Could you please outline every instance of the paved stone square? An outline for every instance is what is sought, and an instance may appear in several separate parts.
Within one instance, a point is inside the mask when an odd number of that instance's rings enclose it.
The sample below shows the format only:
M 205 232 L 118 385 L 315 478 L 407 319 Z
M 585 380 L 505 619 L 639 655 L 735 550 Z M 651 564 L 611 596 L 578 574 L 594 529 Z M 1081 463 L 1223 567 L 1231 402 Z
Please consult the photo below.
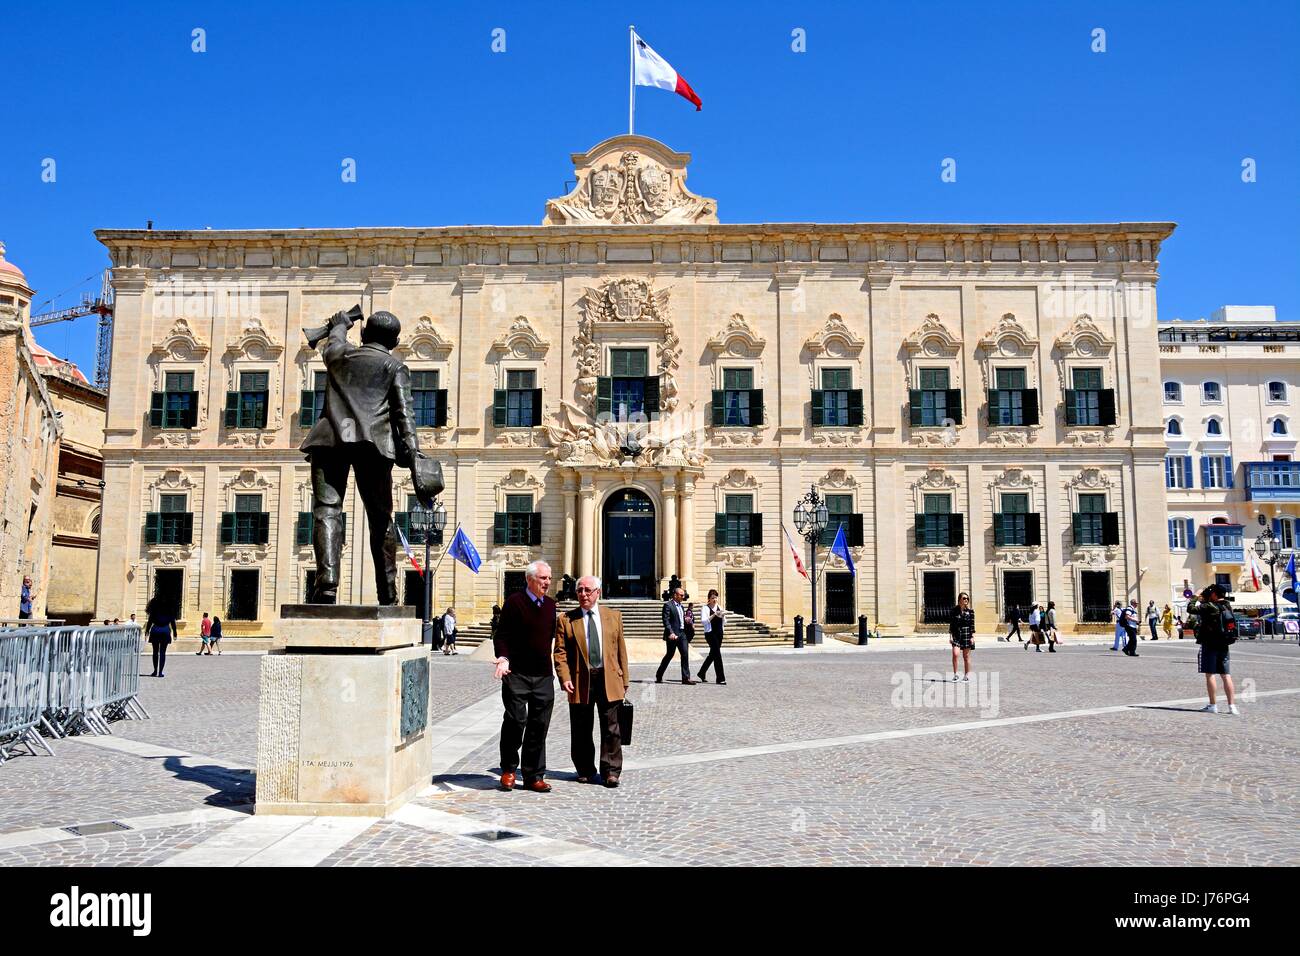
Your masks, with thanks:
M 435 655 L 431 669 L 436 778 L 419 798 L 385 821 L 252 816 L 259 656 L 175 657 L 164 680 L 142 679 L 142 700 L 152 719 L 114 723 L 113 736 L 52 741 L 56 756 L 18 757 L 0 767 L 0 866 L 13 865 L 615 865 L 1295 865 L 1300 862 L 1300 833 L 1294 825 L 1300 769 L 1300 648 L 1276 642 L 1238 643 L 1232 655 L 1243 715 L 1202 715 L 1203 683 L 1195 671 L 1195 644 L 1143 642 L 1139 659 L 1128 659 L 1097 644 L 1075 644 L 1054 655 L 982 642 L 972 684 L 953 685 L 944 647 L 881 645 L 835 653 L 738 652 L 728 656 L 728 686 L 653 683 L 653 665 L 633 665 L 636 733 L 619 790 L 574 783 L 567 707 L 559 696 L 547 746 L 551 795 L 497 790 L 499 690 L 484 662 Z M 62 827 L 112 820 L 131 829 L 78 837 Z

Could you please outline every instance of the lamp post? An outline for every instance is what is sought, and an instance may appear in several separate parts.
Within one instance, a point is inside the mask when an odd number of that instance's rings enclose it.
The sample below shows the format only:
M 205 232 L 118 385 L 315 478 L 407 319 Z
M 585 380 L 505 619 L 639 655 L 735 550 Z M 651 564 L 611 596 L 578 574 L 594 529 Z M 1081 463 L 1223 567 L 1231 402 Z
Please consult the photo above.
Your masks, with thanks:
M 815 486 L 810 486 L 810 490 L 796 505 L 794 511 L 794 521 L 799 534 L 805 538 L 811 548 L 811 614 L 809 628 L 808 643 L 821 644 L 821 631 L 818 622 L 817 597 L 817 564 L 816 560 L 818 541 L 829 520 L 828 508 L 824 500 L 819 495 Z
M 1273 618 L 1271 624 L 1271 633 L 1276 634 L 1278 622 L 1277 583 L 1277 567 L 1281 562 L 1282 549 L 1280 541 L 1270 528 L 1266 528 L 1256 539 L 1254 543 L 1254 549 L 1257 555 L 1269 566 L 1270 572 L 1269 576 L 1273 602 Z
M 420 533 L 424 540 L 425 551 L 424 576 L 424 605 L 422 619 L 422 643 L 432 644 L 432 634 L 433 570 L 430 565 L 431 531 L 442 532 L 445 527 L 447 517 L 445 509 L 439 500 L 435 500 L 430 509 L 418 502 L 410 512 L 409 518 L 411 528 Z

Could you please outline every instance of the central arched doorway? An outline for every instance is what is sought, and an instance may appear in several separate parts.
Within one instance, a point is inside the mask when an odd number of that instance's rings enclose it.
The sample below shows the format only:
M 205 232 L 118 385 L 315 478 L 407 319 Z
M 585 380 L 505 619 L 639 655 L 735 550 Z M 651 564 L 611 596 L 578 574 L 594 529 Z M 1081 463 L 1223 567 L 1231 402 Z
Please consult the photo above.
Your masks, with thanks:
M 611 494 L 603 506 L 603 557 L 602 580 L 604 596 L 615 598 L 652 598 L 656 596 L 655 551 L 655 507 L 649 496 L 637 489 L 624 489 Z

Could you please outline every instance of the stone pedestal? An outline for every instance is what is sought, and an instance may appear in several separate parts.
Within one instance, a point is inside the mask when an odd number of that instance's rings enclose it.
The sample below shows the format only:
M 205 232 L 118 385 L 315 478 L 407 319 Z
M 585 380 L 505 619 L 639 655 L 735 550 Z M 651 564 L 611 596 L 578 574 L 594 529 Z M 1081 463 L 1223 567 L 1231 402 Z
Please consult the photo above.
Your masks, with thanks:
M 430 783 L 432 771 L 432 748 L 429 736 L 429 649 L 420 644 L 420 623 L 412 608 L 333 605 L 283 605 L 277 627 L 276 646 L 262 661 L 259 706 L 256 813 L 369 816 L 388 816 Z

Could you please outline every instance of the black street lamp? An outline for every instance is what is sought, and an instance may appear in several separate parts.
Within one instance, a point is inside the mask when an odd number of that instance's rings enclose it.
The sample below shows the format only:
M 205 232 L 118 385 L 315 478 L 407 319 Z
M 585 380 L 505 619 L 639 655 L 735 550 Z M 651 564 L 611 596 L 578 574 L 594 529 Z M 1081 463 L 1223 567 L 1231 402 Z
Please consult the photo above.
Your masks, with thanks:
M 1254 548 L 1257 555 L 1268 565 L 1270 570 L 1269 579 L 1272 592 L 1273 606 L 1273 618 L 1271 624 L 1271 633 L 1276 635 L 1278 624 L 1277 582 L 1277 568 L 1282 562 L 1282 546 L 1278 538 L 1271 529 L 1267 528 L 1255 539 Z
M 422 643 L 432 644 L 433 570 L 430 565 L 431 531 L 442 532 L 445 527 L 447 519 L 446 511 L 440 500 L 434 500 L 432 508 L 426 508 L 418 501 L 410 512 L 409 519 L 411 528 L 423 536 L 425 549 L 424 577 L 425 595 L 422 622 Z
M 811 616 L 808 632 L 808 643 L 821 644 L 821 631 L 818 621 L 817 598 L 817 566 L 816 559 L 818 542 L 829 521 L 828 509 L 824 500 L 819 495 L 815 486 L 811 486 L 809 491 L 797 504 L 794 511 L 794 521 L 799 534 L 804 537 L 810 546 L 811 554 L 811 585 L 812 589 Z

